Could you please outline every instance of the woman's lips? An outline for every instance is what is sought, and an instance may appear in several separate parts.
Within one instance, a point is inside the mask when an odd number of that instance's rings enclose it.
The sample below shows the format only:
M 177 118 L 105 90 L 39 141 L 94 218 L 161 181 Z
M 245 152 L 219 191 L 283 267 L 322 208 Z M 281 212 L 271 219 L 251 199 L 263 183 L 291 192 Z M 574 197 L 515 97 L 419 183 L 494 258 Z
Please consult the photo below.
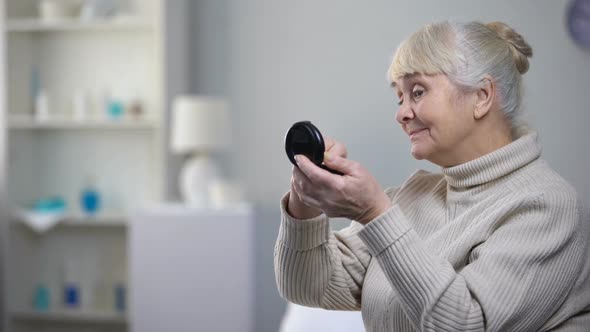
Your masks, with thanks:
M 410 136 L 411 136 L 424 130 L 429 129 L 427 128 L 421 128 L 417 129 L 414 129 L 410 130 Z
M 423 128 L 419 129 L 415 129 L 411 131 L 410 130 L 409 136 L 410 134 L 410 139 L 414 138 L 415 137 L 421 133 L 427 130 L 427 128 Z

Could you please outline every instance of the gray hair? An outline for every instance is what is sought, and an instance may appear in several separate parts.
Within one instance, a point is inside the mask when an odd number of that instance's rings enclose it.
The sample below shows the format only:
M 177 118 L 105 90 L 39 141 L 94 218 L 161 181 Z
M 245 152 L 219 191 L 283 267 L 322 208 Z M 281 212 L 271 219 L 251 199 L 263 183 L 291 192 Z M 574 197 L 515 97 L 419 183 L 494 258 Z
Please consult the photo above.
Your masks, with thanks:
M 446 74 L 455 85 L 468 90 L 473 90 L 482 86 L 484 75 L 490 75 L 498 88 L 500 105 L 506 117 L 510 122 L 514 130 L 519 130 L 522 125 L 521 121 L 522 81 L 521 76 L 528 71 L 529 65 L 528 57 L 532 57 L 532 49 L 522 36 L 507 25 L 500 22 L 494 22 L 485 24 L 478 22 L 461 23 L 445 21 L 427 25 L 413 34 L 398 47 L 388 72 L 388 76 L 391 81 L 408 75 L 419 74 L 433 75 L 438 74 Z

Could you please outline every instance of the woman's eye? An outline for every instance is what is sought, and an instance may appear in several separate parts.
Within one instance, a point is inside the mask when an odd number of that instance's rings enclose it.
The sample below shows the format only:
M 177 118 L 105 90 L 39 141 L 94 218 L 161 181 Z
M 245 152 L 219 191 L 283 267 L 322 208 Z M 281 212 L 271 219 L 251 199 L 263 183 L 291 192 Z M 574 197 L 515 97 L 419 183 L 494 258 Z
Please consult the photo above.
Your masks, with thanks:
M 424 91 L 422 90 L 417 90 L 413 92 L 413 97 L 417 99 L 418 98 L 420 98 L 423 94 Z
M 397 104 L 400 106 L 403 104 L 403 99 L 399 100 Z

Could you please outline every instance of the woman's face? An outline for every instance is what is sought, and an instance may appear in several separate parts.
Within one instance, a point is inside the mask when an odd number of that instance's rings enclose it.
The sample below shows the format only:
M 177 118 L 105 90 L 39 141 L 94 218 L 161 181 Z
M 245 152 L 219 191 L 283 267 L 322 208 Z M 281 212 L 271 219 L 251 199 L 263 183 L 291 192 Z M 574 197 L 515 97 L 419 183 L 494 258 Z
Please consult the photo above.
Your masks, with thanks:
M 417 74 L 394 80 L 392 84 L 397 92 L 399 108 L 396 117 L 402 128 L 409 136 L 411 144 L 411 152 L 415 159 L 425 159 L 441 166 L 453 166 L 460 163 L 462 151 L 466 140 L 473 130 L 475 122 L 473 114 L 476 100 L 475 93 L 465 93 L 461 91 L 450 81 L 446 75 L 427 75 Z

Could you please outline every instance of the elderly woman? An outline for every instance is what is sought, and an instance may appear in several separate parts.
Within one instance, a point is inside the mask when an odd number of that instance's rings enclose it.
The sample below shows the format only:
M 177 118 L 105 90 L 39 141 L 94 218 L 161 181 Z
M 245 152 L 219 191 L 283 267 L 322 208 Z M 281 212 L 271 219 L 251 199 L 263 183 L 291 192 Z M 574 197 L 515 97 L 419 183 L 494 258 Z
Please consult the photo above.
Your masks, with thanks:
M 290 192 L 281 200 L 282 220 L 275 250 L 276 281 L 282 297 L 299 304 L 337 310 L 361 310 L 366 330 L 372 331 L 590 331 L 590 226 L 574 189 L 542 160 L 537 135 L 520 123 L 522 75 L 527 71 L 532 50 L 519 34 L 503 23 L 464 23 L 442 22 L 425 26 L 400 45 L 396 52 L 389 71 L 391 83 L 400 101 L 396 119 L 409 137 L 412 156 L 441 166 L 441 174 L 417 171 L 399 187 L 382 190 L 374 178 L 357 162 L 347 159 L 346 148 L 340 143 L 327 139 L 324 164 L 345 174 L 341 177 L 319 168 L 302 155 L 293 171 Z M 349 227 L 339 232 L 330 231 L 329 217 L 344 217 L 353 220 Z

